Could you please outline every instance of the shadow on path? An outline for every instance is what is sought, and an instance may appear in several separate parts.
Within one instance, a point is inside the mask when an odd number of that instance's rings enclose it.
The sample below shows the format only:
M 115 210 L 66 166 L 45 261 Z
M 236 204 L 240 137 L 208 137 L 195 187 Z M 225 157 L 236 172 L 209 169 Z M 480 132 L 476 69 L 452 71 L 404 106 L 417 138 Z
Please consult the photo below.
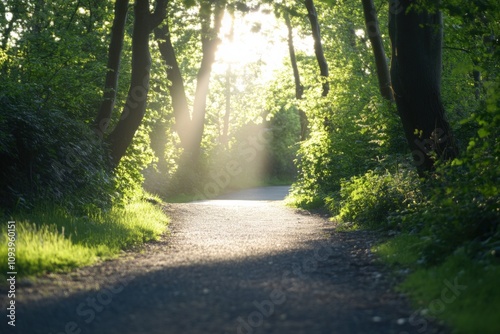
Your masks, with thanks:
M 16 331 L 6 327 L 5 318 L 0 325 L 0 333 L 39 334 L 294 334 L 379 334 L 439 333 L 422 317 L 408 321 L 412 313 L 404 297 L 392 291 L 393 282 L 373 259 L 369 251 L 370 243 L 374 238 L 370 232 L 339 233 L 334 230 L 333 224 L 325 219 L 284 207 L 280 201 L 288 191 L 288 187 L 274 187 L 268 193 L 262 188 L 243 191 L 215 201 L 169 205 L 168 210 L 173 219 L 172 236 L 147 246 L 145 251 L 130 258 L 110 261 L 72 273 L 58 276 L 61 280 L 52 282 L 46 278 L 34 287 L 21 287 L 18 292 L 20 296 L 16 316 Z M 225 206 L 212 204 L 226 202 Z M 72 286 L 82 283 L 79 289 Z

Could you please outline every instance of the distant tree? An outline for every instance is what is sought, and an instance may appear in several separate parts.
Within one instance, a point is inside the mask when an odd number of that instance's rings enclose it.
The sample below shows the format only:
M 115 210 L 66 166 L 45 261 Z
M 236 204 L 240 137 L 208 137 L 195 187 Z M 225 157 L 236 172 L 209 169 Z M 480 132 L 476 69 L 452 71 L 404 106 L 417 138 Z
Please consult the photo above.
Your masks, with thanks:
M 205 123 L 206 104 L 212 67 L 215 60 L 215 52 L 220 41 L 218 35 L 221 26 L 225 5 L 225 1 L 214 1 L 202 0 L 200 6 L 199 14 L 201 25 L 201 36 L 202 58 L 198 71 L 194 99 L 191 116 L 183 77 L 171 39 L 171 32 L 168 21 L 162 27 L 155 30 L 155 35 L 161 55 L 167 66 L 168 89 L 171 97 L 175 121 L 175 130 L 178 134 L 184 151 L 184 164 L 195 168 L 199 158 Z
M 294 44 L 293 39 L 293 31 L 288 11 L 285 9 L 283 14 L 287 28 L 288 34 L 287 42 L 288 42 L 289 55 L 292 68 L 293 72 L 295 87 L 295 98 L 298 100 L 302 99 L 304 90 L 304 86 L 302 85 L 299 71 L 296 57 Z M 306 113 L 300 109 L 298 111 L 300 119 L 301 129 L 301 140 L 305 140 L 307 136 L 307 132 L 308 122 Z
M 223 119 L 223 127 L 221 137 L 221 141 L 226 148 L 228 148 L 229 136 L 229 127 L 231 111 L 231 86 L 232 68 L 231 63 L 228 63 L 225 75 L 225 111 Z M 230 13 L 231 17 L 231 25 L 229 33 L 227 37 L 229 42 L 233 42 L 234 38 L 234 13 Z

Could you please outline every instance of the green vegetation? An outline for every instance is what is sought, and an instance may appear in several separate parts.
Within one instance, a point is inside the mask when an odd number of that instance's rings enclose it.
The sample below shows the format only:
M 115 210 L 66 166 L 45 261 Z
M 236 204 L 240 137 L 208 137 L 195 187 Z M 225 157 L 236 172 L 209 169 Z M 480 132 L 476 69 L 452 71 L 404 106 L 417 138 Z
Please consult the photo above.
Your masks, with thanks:
M 157 240 L 165 231 L 168 221 L 161 209 L 150 203 L 136 200 L 121 207 L 116 206 L 108 211 L 94 211 L 85 216 L 76 216 L 63 207 L 51 205 L 37 206 L 28 213 L 13 214 L 9 219 L 16 221 L 17 241 L 16 266 L 19 276 L 39 275 L 44 273 L 65 271 L 118 255 L 121 250 L 136 246 L 150 240 Z M 0 242 L 7 245 L 7 231 L 6 226 L 2 230 L 0 236 Z M 7 272 L 7 263 L 2 261 L 0 269 L 3 275 Z M 0 256 L 7 259 L 7 248 L 3 247 L 0 251 Z
M 374 251 L 381 256 L 383 261 L 393 266 L 396 271 L 410 272 L 399 289 L 411 296 L 416 311 L 411 319 L 418 329 L 424 328 L 423 316 L 442 319 L 447 323 L 452 325 L 456 333 L 498 333 L 498 306 L 500 302 L 500 294 L 497 287 L 498 277 L 500 273 L 500 266 L 498 262 L 493 266 L 490 259 L 474 260 L 460 248 L 438 265 L 429 267 L 424 264 L 421 258 L 421 245 L 427 242 L 418 236 L 400 235 L 381 245 L 374 247 Z

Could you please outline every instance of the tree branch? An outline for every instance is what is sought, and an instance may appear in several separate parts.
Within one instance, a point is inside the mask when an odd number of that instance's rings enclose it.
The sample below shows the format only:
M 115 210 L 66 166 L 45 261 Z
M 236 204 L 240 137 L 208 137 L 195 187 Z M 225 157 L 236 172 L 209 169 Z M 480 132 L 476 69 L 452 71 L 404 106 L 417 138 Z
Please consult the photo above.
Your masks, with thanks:
M 157 0 L 154 12 L 150 15 L 150 19 L 149 28 L 151 31 L 158 27 L 163 21 L 166 18 L 167 14 L 167 7 L 169 0 Z

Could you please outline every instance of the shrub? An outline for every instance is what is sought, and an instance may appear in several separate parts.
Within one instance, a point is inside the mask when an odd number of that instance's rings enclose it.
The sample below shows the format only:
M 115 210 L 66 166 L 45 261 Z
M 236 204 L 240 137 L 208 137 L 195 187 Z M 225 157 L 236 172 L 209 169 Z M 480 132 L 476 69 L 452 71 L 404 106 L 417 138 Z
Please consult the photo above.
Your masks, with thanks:
M 30 208 L 36 200 L 62 203 L 74 207 L 85 205 L 102 207 L 110 204 L 113 181 L 109 170 L 106 151 L 101 142 L 86 125 L 76 121 L 62 112 L 55 110 L 36 110 L 17 101 L 11 101 L 3 97 L 0 106 L 0 129 L 2 134 L 0 138 L 0 206 L 6 208 Z
M 352 177 L 348 180 L 341 181 L 341 188 L 339 194 L 339 202 L 331 199 L 328 201 L 329 209 L 333 212 L 338 212 L 336 218 L 340 221 L 346 223 L 354 223 L 362 226 L 374 228 L 384 228 L 388 229 L 402 227 L 398 224 L 394 224 L 395 221 L 387 218 L 391 215 L 406 209 L 412 203 L 418 200 L 420 193 L 418 189 L 418 179 L 414 172 L 406 170 L 401 172 L 391 173 L 387 170 L 381 173 L 374 171 L 369 171 L 361 176 L 356 176 Z

